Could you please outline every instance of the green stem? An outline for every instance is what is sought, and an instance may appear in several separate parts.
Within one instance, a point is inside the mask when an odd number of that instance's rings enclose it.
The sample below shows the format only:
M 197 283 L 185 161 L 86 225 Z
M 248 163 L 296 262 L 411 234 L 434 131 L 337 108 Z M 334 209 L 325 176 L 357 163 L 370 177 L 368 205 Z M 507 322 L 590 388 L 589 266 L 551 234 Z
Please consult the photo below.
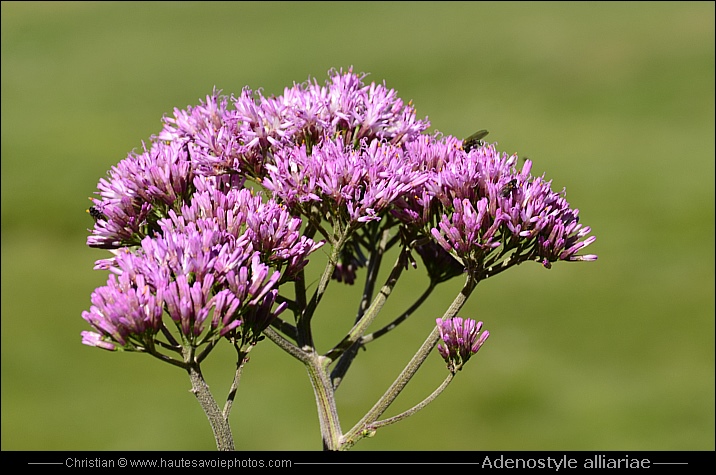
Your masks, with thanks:
M 412 408 L 400 414 L 393 417 L 372 423 L 367 425 L 366 430 L 370 431 L 374 431 L 379 428 L 392 424 L 408 417 L 414 414 L 425 407 L 435 399 L 436 399 L 439 394 L 443 392 L 454 378 L 455 374 L 451 372 L 436 390 L 424 400 Z
M 223 418 L 228 421 L 229 417 L 238 388 L 243 369 L 245 364 L 248 360 L 248 354 L 253 346 L 249 346 L 245 352 L 235 343 L 234 345 L 237 351 L 238 356 L 236 366 L 236 370 L 234 376 L 224 408 L 222 412 Z
M 376 281 L 382 260 L 390 235 L 389 229 L 384 229 L 380 240 L 375 247 L 375 237 L 365 246 L 370 249 L 374 248 L 369 258 L 363 294 L 358 310 L 356 318 L 356 325 L 360 322 L 365 315 L 366 310 L 372 297 Z M 333 383 L 333 390 L 337 389 L 356 355 L 358 350 L 362 344 L 363 339 L 361 335 L 364 329 L 353 344 L 342 350 L 342 352 L 329 356 L 333 359 L 340 357 L 338 362 L 331 373 L 331 379 Z M 342 342 L 337 346 L 342 346 Z M 350 334 L 346 338 L 350 338 Z
M 188 365 L 188 370 L 192 386 L 191 392 L 195 395 L 206 415 L 212 428 L 218 451 L 231 451 L 235 450 L 230 426 L 228 420 L 224 415 L 216 402 L 213 398 L 197 364 L 192 363 Z
M 332 361 L 341 355 L 345 350 L 358 341 L 372 323 L 392 292 L 393 289 L 404 268 L 404 255 L 401 253 L 396 261 L 391 272 L 386 281 L 366 312 L 338 345 L 328 352 L 326 356 Z
M 362 318 L 372 298 L 375 285 L 378 274 L 386 248 L 390 233 L 389 229 L 384 229 L 380 241 L 376 243 L 374 238 L 368 243 L 369 249 L 373 249 L 369 258 L 363 294 L 356 317 L 356 323 Z
M 341 438 L 341 447 L 349 448 L 362 438 L 370 434 L 369 428 L 387 409 L 394 401 L 426 359 L 439 340 L 439 330 L 436 325 L 433 330 L 405 368 L 386 392 L 363 418 Z M 454 317 L 467 300 L 477 284 L 477 282 L 471 273 L 468 273 L 466 283 L 445 313 L 442 318 L 446 319 Z
M 330 362 L 326 357 L 321 356 L 314 352 L 308 360 L 306 367 L 314 392 L 316 399 L 323 446 L 323 450 L 334 451 L 340 448 L 341 429 L 335 399 L 334 392 L 327 372 L 327 368 Z
M 352 230 L 350 224 L 343 232 L 337 231 L 339 235 L 335 238 L 335 244 L 333 248 L 327 264 L 322 275 L 317 288 L 312 297 L 299 317 L 296 325 L 298 334 L 297 342 L 300 347 L 308 346 L 314 347 L 312 336 L 310 323 L 313 315 L 319 303 L 327 288 L 336 266 L 343 246 Z
M 361 344 L 365 344 L 375 340 L 395 328 L 413 314 L 425 301 L 433 291 L 437 285 L 436 281 L 431 281 L 428 287 L 412 305 L 404 312 L 389 324 L 378 330 L 362 337 L 360 341 Z
M 359 348 L 362 343 L 362 336 L 375 319 L 389 296 L 404 268 L 404 255 L 400 254 L 386 282 L 367 310 L 342 341 L 325 355 L 332 361 L 339 360 L 331 374 L 334 390 L 337 389 L 356 355 Z
M 330 362 L 327 358 L 316 354 L 314 350 L 301 349 L 286 339 L 270 327 L 262 331 L 266 336 L 285 351 L 303 363 L 307 370 L 315 395 L 324 450 L 338 450 L 341 432 L 334 393 L 327 372 L 327 368 Z
M 266 336 L 278 346 L 292 356 L 305 364 L 308 362 L 308 354 L 303 350 L 285 338 L 271 327 L 267 327 L 262 333 Z

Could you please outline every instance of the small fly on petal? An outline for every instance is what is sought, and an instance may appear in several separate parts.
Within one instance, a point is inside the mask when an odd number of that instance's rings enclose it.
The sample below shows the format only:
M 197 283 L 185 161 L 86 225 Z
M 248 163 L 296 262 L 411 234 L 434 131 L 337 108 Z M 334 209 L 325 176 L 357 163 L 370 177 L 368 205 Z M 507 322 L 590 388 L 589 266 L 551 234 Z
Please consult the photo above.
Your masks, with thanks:
M 500 196 L 504 197 L 508 197 L 517 187 L 517 179 L 511 179 L 510 181 L 503 186 L 500 192 Z
M 101 219 L 106 221 L 106 218 L 104 214 L 95 206 L 91 206 L 88 210 L 86 210 L 94 220 L 96 222 Z
M 465 152 L 468 152 L 473 149 L 484 145 L 484 141 L 480 140 L 490 133 L 486 130 L 481 130 L 476 132 L 463 140 L 463 144 L 462 145 Z

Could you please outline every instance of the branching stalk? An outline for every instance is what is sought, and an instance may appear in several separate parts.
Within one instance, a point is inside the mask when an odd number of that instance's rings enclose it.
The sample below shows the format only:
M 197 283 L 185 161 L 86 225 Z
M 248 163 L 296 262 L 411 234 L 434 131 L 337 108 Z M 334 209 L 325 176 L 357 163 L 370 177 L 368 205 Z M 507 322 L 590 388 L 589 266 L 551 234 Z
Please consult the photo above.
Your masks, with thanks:
M 229 423 L 227 419 L 212 396 L 206 383 L 202 375 L 198 364 L 189 364 L 187 369 L 189 374 L 192 385 L 191 392 L 195 395 L 206 415 L 212 428 L 218 451 L 234 451 L 234 443 Z
M 395 328 L 413 314 L 425 301 L 436 287 L 437 283 L 432 280 L 428 287 L 409 308 L 389 324 L 378 330 L 362 337 L 360 341 L 361 344 L 366 344 L 377 339 Z
M 427 298 L 432 292 L 437 285 L 434 281 L 429 286 L 417 300 L 407 310 L 388 325 L 370 334 L 362 336 L 340 355 L 340 357 L 334 369 L 331 374 L 331 378 L 333 382 L 334 389 L 337 389 L 356 355 L 360 347 L 374 340 L 390 331 L 403 321 L 407 319 Z
M 437 389 L 421 402 L 412 408 L 402 413 L 392 417 L 372 423 L 367 425 L 366 430 L 370 431 L 374 431 L 382 427 L 392 424 L 408 417 L 416 413 L 437 398 L 437 396 L 443 392 L 454 378 L 455 374 L 450 372 L 446 378 Z
M 313 342 L 310 325 L 311 319 L 316 308 L 327 288 L 336 266 L 341 251 L 351 231 L 351 227 L 349 225 L 337 238 L 326 266 L 319 282 L 318 287 L 302 313 L 299 317 L 297 323 L 298 337 L 297 342 L 300 347 L 308 346 L 313 347 Z
M 342 443 L 350 447 L 358 440 L 367 435 L 366 431 L 370 425 L 376 421 L 394 401 L 427 358 L 439 339 L 439 330 L 436 326 L 399 376 L 372 408 L 357 424 L 346 433 L 342 439 Z M 477 282 L 471 273 L 469 273 L 465 284 L 443 316 L 443 319 L 453 318 L 459 311 L 467 300 L 477 284 Z
M 224 408 L 222 412 L 224 419 L 228 421 L 233 404 L 238 388 L 243 369 L 247 361 L 248 363 L 248 354 L 253 346 L 249 346 L 247 350 L 243 350 L 235 343 L 234 345 L 237 351 L 237 357 L 236 370 L 234 376 Z
M 404 257 L 401 253 L 396 261 L 391 272 L 386 281 L 366 312 L 356 325 L 351 329 L 343 340 L 337 345 L 325 355 L 332 361 L 341 355 L 348 348 L 360 339 L 380 311 L 390 295 L 394 287 L 404 268 Z

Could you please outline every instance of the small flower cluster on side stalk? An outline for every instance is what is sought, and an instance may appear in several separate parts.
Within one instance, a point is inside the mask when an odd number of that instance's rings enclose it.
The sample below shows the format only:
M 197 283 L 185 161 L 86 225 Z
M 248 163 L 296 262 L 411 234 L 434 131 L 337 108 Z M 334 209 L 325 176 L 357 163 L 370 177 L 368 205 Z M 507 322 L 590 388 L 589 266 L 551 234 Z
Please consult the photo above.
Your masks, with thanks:
M 454 317 L 444 320 L 439 318 L 436 320 L 442 342 L 437 347 L 440 354 L 447 363 L 449 371 L 454 374 L 458 371 L 462 370 L 463 365 L 480 349 L 489 336 L 489 331 L 480 332 L 482 326 L 482 322 L 476 322 L 471 319 L 464 319 L 460 317 Z
M 193 389 L 211 422 L 219 450 L 234 449 L 228 416 L 249 349 L 266 337 L 306 365 L 316 394 L 323 447 L 328 450 L 344 450 L 383 426 L 409 416 L 432 401 L 484 343 L 490 332 L 480 331 L 483 323 L 456 315 L 478 283 L 524 261 L 537 261 L 547 268 L 557 261 L 593 261 L 597 256 L 579 253 L 595 240 L 561 193 L 554 192 L 544 176 L 533 176 L 529 159 L 519 167 L 517 157 L 498 152 L 493 144 L 427 132 L 430 122 L 417 119 L 415 109 L 383 84 L 363 82 L 367 75 L 333 69 L 323 86 L 314 79 L 286 88 L 282 95 L 266 97 L 245 87 L 237 98 L 215 90 L 198 105 L 174 110 L 173 116 L 164 118 L 162 130 L 138 151 L 130 153 L 101 179 L 89 214 L 96 220 L 86 244 L 111 251 L 110 257 L 96 261 L 95 269 L 110 271 L 107 284 L 93 291 L 90 309 L 82 314 L 93 330 L 83 332 L 82 343 L 104 349 L 145 352 L 189 372 Z M 438 284 L 461 275 L 466 282 L 411 362 L 363 419 L 345 433 L 341 428 L 333 395 L 357 354 L 357 349 L 392 331 L 412 315 Z M 313 317 L 331 281 L 352 285 L 365 273 L 364 294 L 346 324 L 346 336 L 325 354 L 318 354 L 313 337 Z M 390 419 L 378 420 L 436 345 L 450 372 L 444 383 L 420 404 Z M 224 409 L 219 409 L 201 375 L 200 364 L 216 345 L 225 340 L 233 344 L 238 354 L 236 374 Z M 385 327 L 367 333 L 403 271 L 412 268 L 424 268 L 430 283 L 417 300 Z M 321 247 L 329 260 L 310 296 L 304 272 L 310 256 Z M 399 255 L 379 293 L 375 291 L 382 259 L 394 247 Z

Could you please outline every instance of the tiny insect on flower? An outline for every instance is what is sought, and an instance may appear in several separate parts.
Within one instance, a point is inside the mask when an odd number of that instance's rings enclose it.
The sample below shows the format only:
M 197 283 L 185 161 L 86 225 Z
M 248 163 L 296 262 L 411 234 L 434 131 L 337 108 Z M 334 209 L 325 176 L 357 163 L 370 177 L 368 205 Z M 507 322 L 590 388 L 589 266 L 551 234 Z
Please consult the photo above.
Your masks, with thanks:
M 486 130 L 481 130 L 476 132 L 463 140 L 463 148 L 466 153 L 473 149 L 481 146 L 485 143 L 481 139 L 490 133 Z
M 106 218 L 104 214 L 95 206 L 91 206 L 88 210 L 86 210 L 94 220 L 96 222 L 101 219 L 106 221 Z
M 504 197 L 508 197 L 517 187 L 517 179 L 511 179 L 510 181 L 503 186 L 500 192 L 500 196 Z

